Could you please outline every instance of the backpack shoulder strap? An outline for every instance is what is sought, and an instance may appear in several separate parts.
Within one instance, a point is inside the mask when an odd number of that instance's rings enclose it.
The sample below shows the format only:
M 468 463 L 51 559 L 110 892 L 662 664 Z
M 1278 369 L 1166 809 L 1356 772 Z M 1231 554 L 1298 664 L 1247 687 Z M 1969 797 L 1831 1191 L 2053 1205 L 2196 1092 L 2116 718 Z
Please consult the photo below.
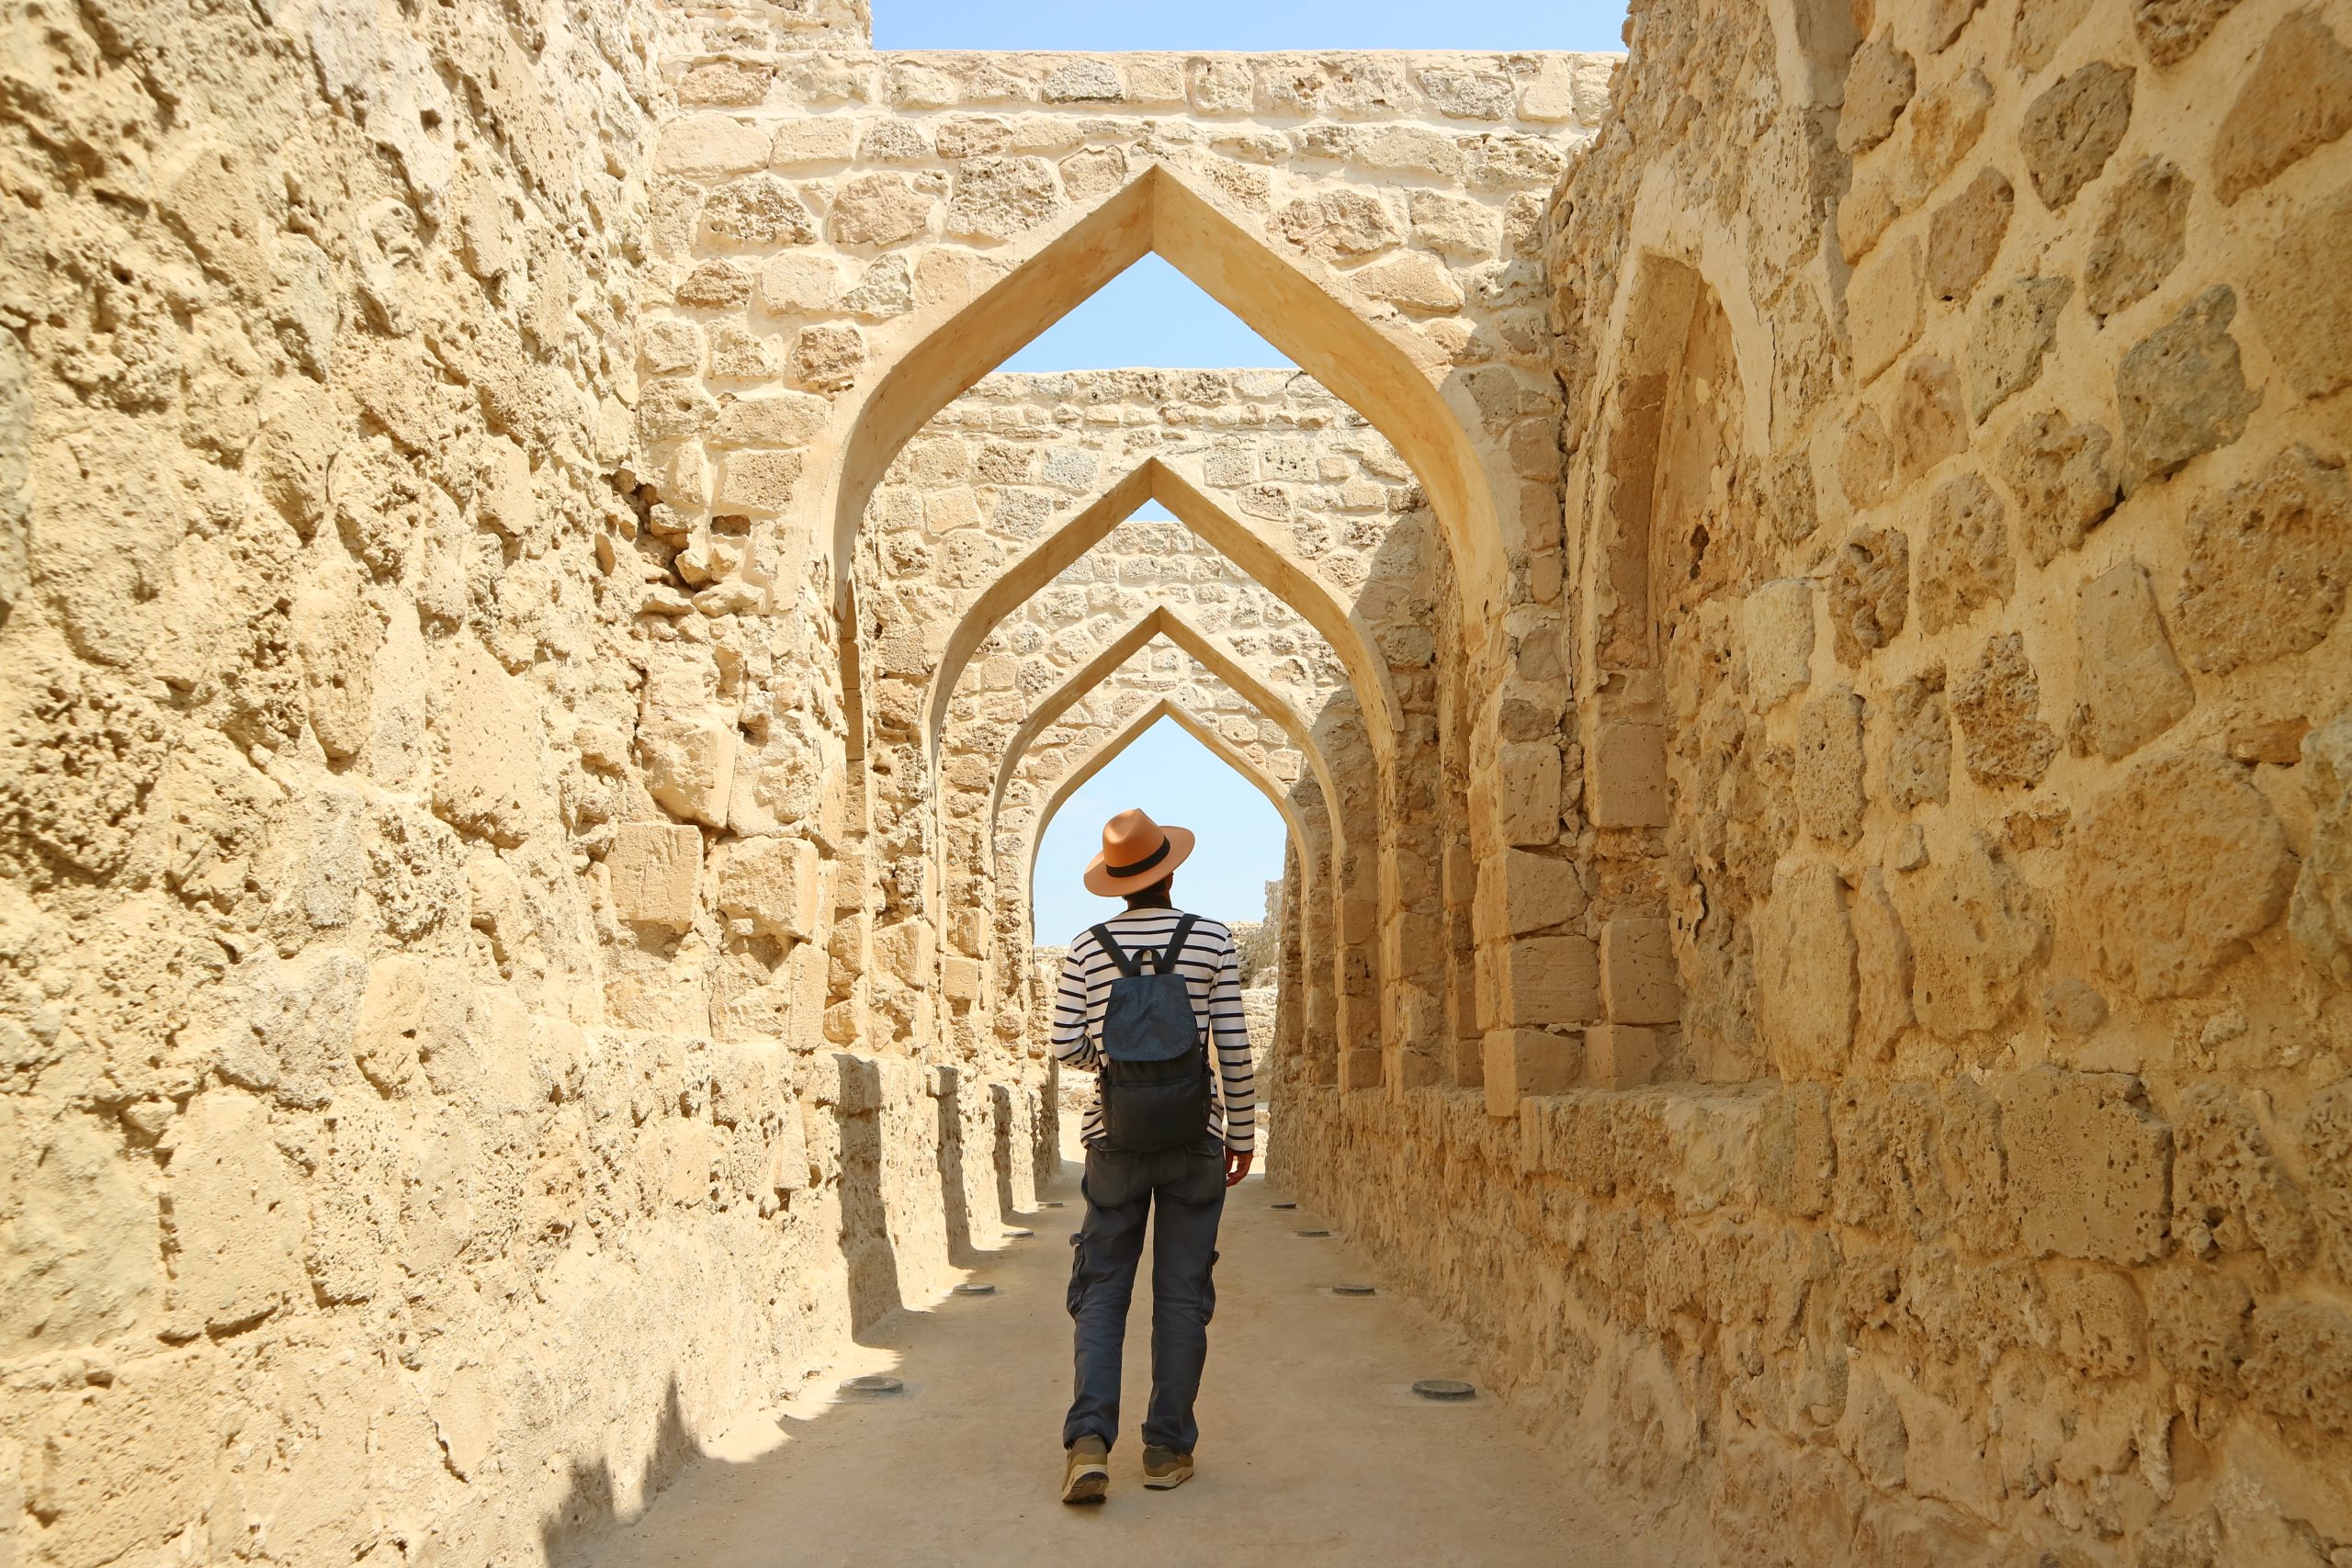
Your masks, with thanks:
M 1173 972 L 1197 919 L 1197 916 L 1188 913 L 1182 917 L 1168 941 L 1163 952 L 1159 967 L 1162 972 Z
M 1136 961 L 1127 954 L 1112 934 L 1106 925 L 1099 924 L 1090 929 L 1091 932 L 1107 955 L 1111 958 L 1118 974 L 1124 977 L 1134 977 L 1139 973 Z

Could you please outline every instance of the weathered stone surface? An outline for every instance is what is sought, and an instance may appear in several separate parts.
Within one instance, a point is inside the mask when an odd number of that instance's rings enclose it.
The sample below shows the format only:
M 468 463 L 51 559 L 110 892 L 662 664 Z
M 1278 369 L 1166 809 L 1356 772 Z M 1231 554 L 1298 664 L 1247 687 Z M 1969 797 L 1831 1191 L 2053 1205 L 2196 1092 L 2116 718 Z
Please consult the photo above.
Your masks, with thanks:
M 2081 586 L 2077 614 L 2079 660 L 2078 695 L 2087 743 L 2104 757 L 2120 758 L 2155 738 L 2188 713 L 2195 702 L 2195 692 L 2173 652 L 2146 570 L 2134 560 L 2126 560 Z
M 832 239 L 845 243 L 882 245 L 896 244 L 923 233 L 935 203 L 933 197 L 913 188 L 903 175 L 865 174 L 845 182 L 835 194 L 828 220 Z
M 1891 30 L 1883 30 L 1856 50 L 1847 75 L 1838 130 L 1839 147 L 1849 153 L 1866 151 L 1885 140 L 1914 94 L 1917 74 L 1913 58 L 1894 44 Z
M 2223 1252 L 2259 1251 L 2279 1269 L 2299 1269 L 2311 1260 L 2316 1237 L 2304 1192 L 2278 1158 L 2255 1112 L 2239 1091 L 2230 1085 L 2209 1082 L 2193 1086 L 2183 1094 L 2171 1117 L 2176 1145 L 2173 1177 L 2174 1234 L 2188 1252 L 2200 1257 Z
M 2352 126 L 2352 52 L 2315 10 L 2301 9 L 2284 15 L 2265 43 L 2233 105 L 2217 128 L 2212 156 L 2215 197 L 2226 205 L 2271 180 L 2319 147 L 2341 138 Z
M 1053 164 L 1039 157 L 989 155 L 967 159 L 956 170 L 946 221 L 948 233 L 984 239 L 1009 239 L 1044 221 L 1059 205 L 1060 196 Z
M 2311 649 L 2328 635 L 2339 617 L 2352 570 L 2352 486 L 2342 470 L 2299 446 L 2278 454 L 2255 477 L 2192 507 L 2188 523 L 2188 558 L 2174 615 L 2189 663 L 2198 670 L 2216 674 Z
M 2047 409 L 2018 421 L 2000 447 L 1998 474 L 2019 502 L 2019 527 L 2027 553 L 2037 566 L 2047 566 L 2061 553 L 2079 547 L 2086 535 L 2110 513 L 2120 499 L 2120 486 L 2109 433 L 2093 423 L 2072 423 L 2057 409 Z
M 820 881 L 817 847 L 807 840 L 769 836 L 741 841 L 729 846 L 719 863 L 716 900 L 722 916 L 746 921 L 754 934 L 786 942 L 807 942 L 818 934 Z
M 540 722 L 537 705 L 524 683 L 505 672 L 479 643 L 461 637 L 435 665 L 430 717 L 437 744 L 434 768 L 433 805 L 435 814 L 459 830 L 506 846 L 519 844 L 530 830 L 543 785 L 538 772 Z
M 2141 762 L 2098 801 L 2070 836 L 2069 892 L 2077 920 L 2102 971 L 2144 999 L 2191 994 L 2284 912 L 2296 869 L 2275 810 L 2235 765 L 2208 753 L 2177 752 Z
M 1903 479 L 1917 478 L 1940 460 L 1966 449 L 1968 423 L 1962 405 L 1959 373 L 1950 363 L 1936 355 L 1920 355 L 1906 366 L 1894 399 L 1893 436 L 1896 473 Z
M 1965 621 L 1982 608 L 2006 601 L 2015 586 L 2015 564 L 2008 547 L 2007 509 L 1985 480 L 1974 473 L 1963 473 L 1940 484 L 1930 498 L 1918 554 L 1919 584 L 1917 600 L 1921 627 L 1931 634 Z
M 2278 1417 L 2337 1436 L 2352 1433 L 2352 1318 L 2330 1302 L 2313 1300 L 2278 1300 L 2257 1305 L 2252 1316 L 2245 1378 L 2253 1403 Z
M 1868 508 L 1883 499 L 1894 472 L 1894 446 L 1880 416 L 1869 404 L 1858 406 L 1847 422 L 1840 445 L 1838 466 L 1840 488 L 1849 505 L 1858 510 Z
M 813 218 L 789 185 L 773 175 L 760 174 L 721 186 L 703 206 L 703 227 L 715 242 L 747 247 L 812 243 L 817 237 Z
M 1875 379 L 1919 336 L 1925 299 L 1918 242 L 1912 239 L 1878 247 L 1856 269 L 1848 288 L 1847 313 L 1856 372 L 1864 383 Z
M 2122 433 L 2122 480 L 2126 494 L 2150 480 L 2167 477 L 2199 454 L 2237 440 L 2262 397 L 2244 380 L 2237 344 L 2227 330 L 2237 308 L 2233 291 L 2222 285 L 2203 291 L 2167 323 L 2130 350 L 2118 368 L 2117 389 Z
M 2143 158 L 2116 187 L 2095 231 L 2084 265 L 2084 297 L 2086 309 L 2098 320 L 2120 313 L 2154 291 L 2184 257 L 2191 183 L 2172 162 L 2159 157 Z
M 2141 45 L 2158 66 L 2173 65 L 2194 52 L 2223 17 L 2234 8 L 2240 0 L 2133 0 L 2132 10 L 2133 27 Z
M 1839 661 L 1849 666 L 1860 664 L 1868 654 L 1887 645 L 1903 628 L 1908 609 L 1908 540 L 1899 531 L 1863 530 L 1849 537 L 1832 567 L 1828 593 L 1835 644 Z
M 234 1334 L 307 1300 L 310 1292 L 301 1261 L 308 1206 L 297 1173 L 269 1136 L 269 1113 L 262 1100 L 225 1086 L 198 1096 L 169 1129 L 172 1161 L 169 1211 L 173 1308 L 214 1335 Z
M 1756 927 L 1758 1024 L 1777 1069 L 1787 1079 L 1835 1079 L 1844 1074 L 1852 1046 L 1857 1002 L 1854 946 L 1844 888 L 1833 867 L 1813 863 L 1782 874 L 1759 911 Z
M 1952 747 L 1951 725 L 1944 694 L 1945 671 L 1939 664 L 1905 682 L 1895 689 L 1892 705 L 1893 735 L 1887 768 L 1888 791 L 1897 807 L 1906 809 L 1928 802 L 1942 804 L 1949 800 Z
M 2049 921 L 2041 897 L 2024 882 L 1996 844 L 1974 834 L 1909 908 L 1905 920 L 1914 951 L 1913 1006 L 1920 1024 L 1941 1038 L 1961 1039 L 1998 1030 L 2018 1006 L 2032 971 L 2046 958 L 2050 938 Z
M 2170 1143 L 2167 1128 L 2143 1108 L 2138 1080 L 2123 1074 L 2075 1074 L 2038 1067 L 2010 1078 L 1999 1089 L 2011 1200 L 2023 1242 L 2030 1251 L 2129 1265 L 2153 1260 L 2163 1251 L 2167 1225 Z
M 2057 736 L 2039 716 L 2040 689 L 2037 674 L 2026 656 L 2020 634 L 2011 632 L 1988 638 L 1975 664 L 1953 683 L 1950 705 L 1963 739 L 1963 760 L 1971 777 L 1988 787 L 2030 786 L 2039 782 L 2057 751 Z
M 2247 301 L 2266 344 L 2295 389 L 2307 397 L 2322 397 L 2352 384 L 2352 273 L 2334 263 L 2352 247 L 2352 186 L 2294 213 L 2284 234 L 2256 258 L 2247 279 Z
M 2052 62 L 2059 48 L 2079 24 L 2091 4 L 2091 0 L 2018 0 L 2011 35 L 2011 60 L 2023 73 L 2038 73 Z
M 1913 997 L 1916 976 L 1911 942 L 1877 868 L 1865 873 L 1851 907 L 1851 925 L 1855 938 L 1859 1003 L 1857 1011 L 1856 1045 L 1862 1059 L 1884 1062 L 1892 1054 L 1902 1033 L 1914 1023 Z
M 1980 423 L 2004 400 L 2034 382 L 2040 376 L 2043 361 L 2056 340 L 2060 314 L 2073 292 L 2071 278 L 2031 276 L 2013 279 L 1988 296 L 1972 317 L 1970 339 L 1970 404 L 1972 416 Z
M 2303 784 L 2312 809 L 2312 838 L 2300 866 L 2290 908 L 2290 930 L 2306 959 L 2338 986 L 2352 987 L 2352 708 L 2309 733 L 2301 741 Z M 2352 1190 L 2347 1190 L 2346 1203 L 2352 1209 Z
M 1864 784 L 1864 704 L 1852 691 L 1833 691 L 1813 698 L 1797 714 L 1794 782 L 1800 818 L 1807 832 L 1822 841 L 1849 845 L 1860 840 L 1867 805 Z
M 1965 300 L 1992 265 L 2007 232 L 2015 203 L 2014 190 L 2005 175 L 1987 165 L 1960 192 L 1931 214 L 1926 254 L 1926 284 L 1934 298 L 1943 300 Z
M 1769 711 L 1808 686 L 1815 638 L 1813 587 L 1805 579 L 1791 578 L 1765 583 L 1741 602 L 1740 630 L 1748 662 L 1750 693 L 1759 711 Z
M 698 910 L 698 883 L 703 844 L 699 831 L 691 826 L 663 823 L 629 823 L 617 827 L 605 865 L 616 918 L 626 922 L 653 924 L 682 931 L 693 924 Z
M 2044 205 L 2054 211 L 2066 208 L 2084 186 L 2098 177 L 2127 130 L 2132 109 L 2133 71 L 2096 61 L 2065 75 L 2027 106 L 2019 134 L 2030 180 Z

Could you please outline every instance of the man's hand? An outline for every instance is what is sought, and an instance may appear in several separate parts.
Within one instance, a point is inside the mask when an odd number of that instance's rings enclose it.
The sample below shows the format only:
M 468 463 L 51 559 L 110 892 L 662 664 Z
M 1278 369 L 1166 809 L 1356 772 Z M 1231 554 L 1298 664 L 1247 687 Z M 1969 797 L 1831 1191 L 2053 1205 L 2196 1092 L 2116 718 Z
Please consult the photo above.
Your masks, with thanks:
M 1253 1153 L 1250 1151 L 1235 1151 L 1229 1148 L 1224 1152 L 1225 1185 L 1229 1189 L 1246 1178 L 1251 1168 Z

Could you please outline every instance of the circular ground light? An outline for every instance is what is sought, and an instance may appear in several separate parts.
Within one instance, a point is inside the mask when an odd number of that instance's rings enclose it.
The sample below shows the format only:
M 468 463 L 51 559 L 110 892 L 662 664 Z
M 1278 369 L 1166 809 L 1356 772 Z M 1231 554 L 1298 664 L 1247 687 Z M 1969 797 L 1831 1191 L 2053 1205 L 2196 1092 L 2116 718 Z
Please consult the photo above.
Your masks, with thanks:
M 990 1296 L 996 1293 L 997 1286 L 987 1283 L 963 1283 L 953 1286 L 953 1293 L 959 1296 L 978 1297 Z
M 1327 1229 L 1301 1229 L 1295 1233 L 1298 1236 L 1306 1238 L 1329 1238 L 1332 1233 Z
M 1412 1392 L 1425 1399 L 1451 1402 L 1469 1400 L 1475 1397 L 1475 1387 L 1468 1382 L 1444 1379 L 1422 1379 L 1415 1382 L 1411 1386 Z
M 1269 1206 L 1274 1210 L 1283 1211 L 1295 1210 L 1297 1206 L 1296 1201 L 1275 1201 Z
M 1368 1284 L 1337 1284 L 1330 1287 L 1332 1293 L 1339 1296 L 1356 1297 L 1368 1297 L 1376 1294 L 1376 1288 Z
M 842 1386 L 848 1392 L 863 1394 L 893 1394 L 902 1392 L 904 1386 L 900 1379 L 880 1374 L 866 1374 L 849 1379 Z
M 1035 1234 L 1033 1230 L 1024 1228 L 1014 1228 L 1006 1230 L 1001 1234 L 1009 1239 L 1024 1239 L 1033 1237 Z

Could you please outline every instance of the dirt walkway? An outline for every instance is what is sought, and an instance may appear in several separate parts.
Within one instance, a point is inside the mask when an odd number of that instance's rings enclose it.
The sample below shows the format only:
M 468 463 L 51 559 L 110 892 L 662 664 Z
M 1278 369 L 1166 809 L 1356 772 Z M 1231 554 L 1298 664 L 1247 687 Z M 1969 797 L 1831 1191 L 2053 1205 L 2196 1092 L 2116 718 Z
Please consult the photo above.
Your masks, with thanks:
M 1639 1568 L 1648 1554 L 1521 1434 L 1486 1390 L 1466 1404 L 1435 1404 L 1408 1393 L 1415 1378 L 1464 1376 L 1463 1362 L 1422 1315 L 1391 1296 L 1340 1297 L 1327 1287 L 1368 1278 L 1342 1241 L 1298 1236 L 1320 1223 L 1311 1214 L 1270 1207 L 1283 1196 L 1255 1176 L 1230 1193 L 1220 1246 L 1219 1302 L 1202 1403 L 1200 1471 L 1191 1484 L 1164 1495 L 1140 1487 L 1138 1423 L 1148 1380 L 1148 1296 L 1141 1281 L 1131 1322 L 1121 1435 L 1108 1504 L 1080 1510 L 1058 1505 L 1058 1427 L 1069 1383 L 1069 1326 L 1063 1298 L 1079 1202 L 1072 1166 L 1054 1194 L 1068 1205 L 1024 1217 L 1037 1234 L 989 1255 L 970 1278 L 996 1292 L 894 1315 L 865 1337 L 869 1347 L 842 1374 L 881 1371 L 905 1382 L 896 1396 L 824 1398 L 730 1434 L 719 1455 L 695 1462 L 599 1559 L 600 1568 L 831 1568 L 834 1565 L 1120 1564 L 1589 1564 Z

